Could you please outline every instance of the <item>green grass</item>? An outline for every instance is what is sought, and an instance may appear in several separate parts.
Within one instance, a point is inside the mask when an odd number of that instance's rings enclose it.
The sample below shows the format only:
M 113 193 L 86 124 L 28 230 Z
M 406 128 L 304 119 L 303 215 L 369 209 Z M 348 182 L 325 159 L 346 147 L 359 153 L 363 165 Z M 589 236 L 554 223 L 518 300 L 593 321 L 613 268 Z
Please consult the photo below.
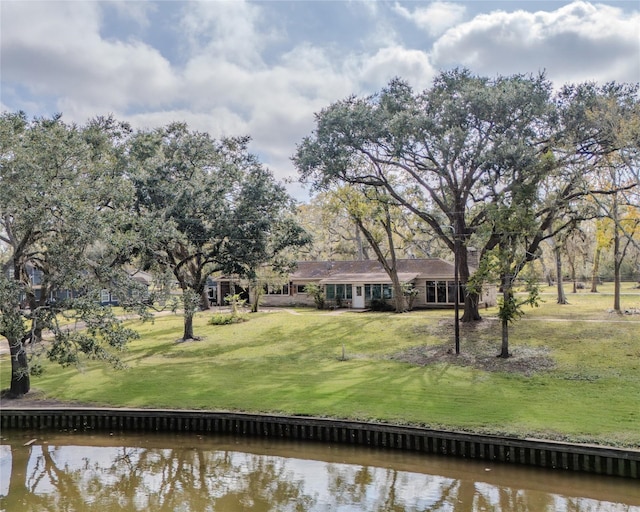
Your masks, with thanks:
M 614 301 L 606 285 L 600 294 L 568 294 L 570 305 L 557 306 L 554 293 L 545 294 L 542 306 L 531 310 L 509 330 L 513 354 L 543 351 L 554 362 L 554 368 L 526 375 L 512 371 L 518 357 L 499 362 L 502 371 L 488 371 L 480 366 L 458 364 L 453 356 L 422 366 L 390 357 L 421 345 L 452 344 L 452 311 L 418 311 L 408 314 L 344 312 L 338 316 L 305 309 L 252 314 L 248 322 L 229 325 L 208 325 L 211 312 L 196 315 L 194 330 L 203 340 L 178 343 L 182 330 L 181 316 L 159 316 L 152 325 L 129 322 L 143 335 L 122 355 L 129 368 L 123 371 L 88 362 L 81 370 L 48 365 L 43 376 L 32 378 L 32 386 L 51 398 L 115 406 L 187 408 L 296 414 L 425 425 L 434 427 L 640 447 L 640 315 L 616 315 L 609 312 Z M 462 328 L 462 352 L 493 356 L 500 348 L 499 322 L 487 320 L 481 329 Z M 626 285 L 622 303 L 626 308 L 640 308 L 640 291 Z M 2 388 L 9 385 L 9 356 L 1 356 Z M 495 317 L 495 308 L 482 312 L 486 318 Z M 347 360 L 342 360 L 343 346 Z

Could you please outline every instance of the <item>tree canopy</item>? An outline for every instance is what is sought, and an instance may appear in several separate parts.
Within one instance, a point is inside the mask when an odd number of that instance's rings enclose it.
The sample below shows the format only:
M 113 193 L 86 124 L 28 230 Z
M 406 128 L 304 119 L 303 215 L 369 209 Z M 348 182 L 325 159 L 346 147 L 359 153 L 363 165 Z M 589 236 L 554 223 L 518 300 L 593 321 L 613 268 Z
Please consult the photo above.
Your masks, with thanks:
M 458 259 L 460 280 L 467 283 L 471 274 L 466 249 L 472 246 L 484 257 L 515 234 L 522 248 L 515 269 L 536 258 L 542 241 L 565 229 L 579 218 L 575 205 L 592 190 L 589 179 L 593 174 L 597 162 L 613 149 L 604 145 L 606 133 L 598 128 L 587 114 L 594 102 L 584 98 L 589 85 L 567 86 L 556 94 L 543 74 L 534 76 L 516 75 L 491 78 L 473 75 L 467 70 L 456 69 L 438 74 L 430 89 L 416 93 L 402 80 L 394 79 L 379 93 L 363 98 L 353 96 L 329 106 L 316 115 L 316 129 L 298 145 L 294 160 L 302 181 L 311 182 L 315 189 L 322 190 L 334 183 L 360 184 L 382 188 L 400 205 L 418 217 L 453 251 L 456 238 L 460 244 Z M 527 229 L 505 232 L 505 221 L 494 222 L 492 216 L 498 209 L 502 218 L 527 216 Z M 463 320 L 479 319 L 477 296 L 472 289 L 467 289 Z M 616 88 L 617 97 L 629 98 L 631 88 Z M 595 90 L 596 98 L 603 93 Z
M 302 140 L 294 159 L 303 180 L 311 180 L 317 188 L 336 180 L 385 188 L 396 202 L 423 220 L 453 252 L 456 236 L 460 241 L 459 267 L 461 280 L 466 283 L 470 274 L 465 248 L 469 246 L 472 237 L 486 220 L 487 206 L 508 201 L 515 188 L 533 187 L 541 175 L 540 156 L 550 135 L 547 120 L 550 108 L 551 85 L 543 76 L 527 77 L 519 75 L 494 79 L 473 76 L 465 69 L 440 74 L 430 89 L 417 94 L 403 81 L 396 79 L 378 94 L 364 98 L 352 97 L 329 106 L 317 115 L 317 127 L 313 135 Z M 470 319 L 479 317 L 473 294 L 467 294 L 465 316 Z

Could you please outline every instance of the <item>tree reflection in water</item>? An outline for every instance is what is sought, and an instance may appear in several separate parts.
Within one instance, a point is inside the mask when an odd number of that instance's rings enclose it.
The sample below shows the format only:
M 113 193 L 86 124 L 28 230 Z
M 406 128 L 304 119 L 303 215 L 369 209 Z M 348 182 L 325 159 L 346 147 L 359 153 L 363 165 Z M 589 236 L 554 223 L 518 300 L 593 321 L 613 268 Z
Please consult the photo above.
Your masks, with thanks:
M 571 492 L 549 492 L 543 482 L 525 489 L 520 478 L 512 484 L 484 478 L 476 472 L 483 467 L 469 463 L 457 472 L 450 468 L 436 475 L 425 463 L 425 457 L 409 464 L 391 456 L 387 463 L 373 465 L 366 449 L 316 447 L 308 449 L 298 446 L 293 450 L 275 445 L 221 438 L 156 436 L 111 438 L 73 435 L 26 443 L 24 437 L 2 438 L 0 480 L 0 510 L 41 511 L 45 510 L 86 511 L 256 511 L 440 511 L 625 511 L 640 510 L 640 490 L 636 495 L 634 482 L 603 478 L 599 497 L 583 497 L 572 488 L 576 481 L 569 479 L 564 489 Z M 330 458 L 321 456 L 328 451 L 332 452 Z M 558 478 L 548 474 L 550 482 Z M 541 473 L 533 473 L 536 480 Z

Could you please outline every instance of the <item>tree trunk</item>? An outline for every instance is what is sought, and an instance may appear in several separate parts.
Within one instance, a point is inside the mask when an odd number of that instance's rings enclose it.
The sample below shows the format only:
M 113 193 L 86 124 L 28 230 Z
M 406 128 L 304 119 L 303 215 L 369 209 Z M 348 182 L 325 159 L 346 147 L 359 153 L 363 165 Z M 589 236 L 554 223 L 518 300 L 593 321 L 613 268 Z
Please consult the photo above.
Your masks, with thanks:
M 205 311 L 210 309 L 210 305 L 209 301 L 208 292 L 206 288 L 204 288 L 200 293 L 200 306 L 201 310 Z
M 181 282 L 182 294 L 184 326 L 183 340 L 197 339 L 193 333 L 193 318 L 198 309 L 202 297 L 201 292 L 203 290 L 196 288 L 190 288 L 187 283 Z
M 460 321 L 465 323 L 472 322 L 481 321 L 482 318 L 479 312 L 479 304 L 480 294 L 469 292 L 466 288 L 470 275 L 468 263 L 467 251 L 465 245 L 461 243 L 458 252 L 458 271 L 459 281 L 465 289 L 464 298 L 464 311 Z
M 183 340 L 195 339 L 193 332 L 193 314 L 185 313 L 184 318 L 184 329 Z
M 397 273 L 394 273 L 393 277 L 396 277 L 393 280 L 393 290 L 395 302 L 395 308 L 397 313 L 402 313 L 407 311 L 407 302 L 405 299 L 402 285 L 397 277 Z
M 508 322 L 506 319 L 503 319 L 501 323 L 502 323 L 502 332 L 501 351 L 499 355 L 500 358 L 506 358 L 510 357 L 509 350 Z
M 498 357 L 503 358 L 507 358 L 510 356 L 509 351 L 509 335 L 508 331 L 509 319 L 504 316 L 501 321 L 501 351 Z M 513 301 L 512 280 L 509 276 L 504 276 L 502 280 L 503 304 L 507 307 Z
M 250 300 L 251 308 L 251 313 L 257 313 L 259 310 L 260 301 L 263 294 L 263 288 L 257 283 L 252 284 L 249 289 L 254 291 L 250 294 L 251 302 Z
M 560 248 L 556 245 L 555 249 L 556 263 L 557 294 L 557 303 L 560 304 L 568 304 L 568 302 L 564 290 L 563 286 L 562 267 L 562 263 L 560 251 Z
M 592 271 L 591 288 L 591 293 L 597 293 L 598 291 L 597 287 L 598 283 L 599 266 L 601 253 L 601 248 L 597 246 L 594 258 L 594 262 Z
M 577 282 L 574 261 L 570 262 L 570 266 L 572 285 L 572 293 L 577 293 Z
M 26 351 L 23 344 L 20 340 L 10 341 L 11 367 L 12 371 L 10 389 L 9 393 L 11 397 L 17 398 L 22 396 L 30 391 L 30 382 L 28 361 Z
M 621 289 L 621 275 L 620 277 L 622 259 L 620 252 L 620 236 L 617 224 L 614 228 L 614 235 L 613 239 L 614 247 L 614 304 L 613 308 L 616 313 L 622 314 L 620 297 Z
M 466 292 L 464 300 L 464 312 L 460 320 L 462 322 L 470 322 L 481 321 L 482 317 L 479 313 L 479 295 L 475 293 Z

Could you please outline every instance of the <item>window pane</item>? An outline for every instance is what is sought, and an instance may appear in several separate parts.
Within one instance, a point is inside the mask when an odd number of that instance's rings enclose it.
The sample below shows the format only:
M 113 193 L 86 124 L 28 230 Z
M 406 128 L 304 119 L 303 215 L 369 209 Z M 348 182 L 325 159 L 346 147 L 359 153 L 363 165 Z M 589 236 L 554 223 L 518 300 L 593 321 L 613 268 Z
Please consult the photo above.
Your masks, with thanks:
M 443 281 L 438 281 L 436 285 L 437 291 L 437 302 L 440 303 L 446 303 L 447 282 Z
M 335 297 L 335 285 L 331 284 L 327 284 L 326 287 L 326 298 L 329 299 L 334 299 Z
M 393 290 L 392 285 L 387 284 L 383 284 L 383 297 L 386 299 L 391 299 L 393 296 Z
M 426 284 L 426 302 L 429 303 L 435 303 L 436 301 L 436 282 L 434 281 L 427 281 Z
M 371 285 L 369 284 L 365 284 L 364 290 L 365 295 L 365 299 L 369 300 L 372 298 L 371 295 Z
M 345 286 L 346 298 L 348 299 L 352 299 L 353 288 L 352 285 L 348 284 L 346 285 Z
M 372 298 L 375 299 L 381 299 L 382 297 L 381 291 L 382 292 L 380 284 L 373 284 L 372 287 Z
M 447 284 L 447 288 L 448 298 L 447 302 L 452 303 L 456 302 L 455 301 L 455 281 L 448 281 Z

